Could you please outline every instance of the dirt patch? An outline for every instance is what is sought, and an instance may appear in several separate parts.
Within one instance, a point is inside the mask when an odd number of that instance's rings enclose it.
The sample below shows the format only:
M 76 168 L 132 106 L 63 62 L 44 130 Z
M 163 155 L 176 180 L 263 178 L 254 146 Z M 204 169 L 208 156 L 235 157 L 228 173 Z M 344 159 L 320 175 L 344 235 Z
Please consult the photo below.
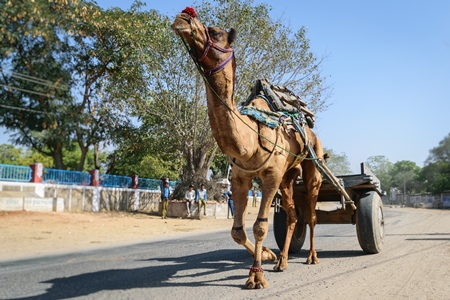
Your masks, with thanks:
M 143 242 L 192 233 L 222 230 L 231 230 L 233 219 L 216 219 L 209 217 L 198 219 L 188 219 L 174 218 L 162 219 L 158 216 L 139 213 L 115 212 L 85 213 L 37 212 L 18 211 L 11 212 L 0 211 L 0 260 L 13 260 L 23 258 L 99 248 Z M 248 207 L 248 224 L 253 224 L 257 214 L 257 208 Z

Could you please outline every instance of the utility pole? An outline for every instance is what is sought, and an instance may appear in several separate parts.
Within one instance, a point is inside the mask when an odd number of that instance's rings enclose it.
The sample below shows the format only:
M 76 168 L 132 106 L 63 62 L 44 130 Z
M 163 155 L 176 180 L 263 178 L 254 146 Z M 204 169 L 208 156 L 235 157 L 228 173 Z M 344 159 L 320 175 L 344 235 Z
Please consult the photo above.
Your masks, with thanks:
M 407 173 L 403 173 L 403 183 L 404 191 L 403 196 L 404 194 L 403 198 L 403 202 L 405 202 L 402 204 L 406 205 L 406 179 L 405 174 Z

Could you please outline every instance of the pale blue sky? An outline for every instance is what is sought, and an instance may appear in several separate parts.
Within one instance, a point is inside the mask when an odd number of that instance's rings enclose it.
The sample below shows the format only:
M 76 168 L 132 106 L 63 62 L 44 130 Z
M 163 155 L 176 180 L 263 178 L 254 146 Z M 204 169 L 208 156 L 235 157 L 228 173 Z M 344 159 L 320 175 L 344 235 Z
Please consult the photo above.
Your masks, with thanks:
M 333 85 L 334 93 L 330 100 L 333 104 L 327 111 L 319 114 L 315 130 L 325 147 L 333 149 L 337 153 L 345 153 L 348 157 L 353 172 L 359 173 L 359 164 L 371 156 L 384 155 L 393 163 L 403 160 L 415 161 L 421 168 L 431 149 L 436 146 L 450 131 L 447 117 L 450 113 L 450 1 L 444 0 L 417 1 L 413 0 L 405 1 L 386 0 L 368 1 L 347 0 L 283 1 L 267 0 L 254 3 L 268 3 L 273 9 L 271 14 L 275 18 L 281 17 L 295 29 L 306 25 L 312 49 L 316 56 L 328 55 L 322 66 L 323 74 L 328 76 L 328 83 Z M 180 0 L 160 1 L 147 1 L 147 7 L 173 17 L 187 6 L 195 6 L 193 1 Z M 104 8 L 115 6 L 128 10 L 133 1 L 101 0 L 97 4 Z M 7 141 L 0 138 L 0 143 Z

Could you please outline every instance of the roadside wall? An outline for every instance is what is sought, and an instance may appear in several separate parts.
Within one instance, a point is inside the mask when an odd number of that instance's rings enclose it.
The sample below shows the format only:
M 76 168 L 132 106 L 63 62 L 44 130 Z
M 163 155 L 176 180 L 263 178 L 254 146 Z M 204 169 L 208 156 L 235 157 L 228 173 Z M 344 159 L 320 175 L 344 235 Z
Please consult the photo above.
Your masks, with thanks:
M 19 210 L 34 211 L 81 212 L 118 211 L 129 211 L 146 213 L 161 214 L 160 196 L 160 192 L 156 191 L 124 188 L 110 188 L 102 187 L 28 183 L 0 182 L 0 211 L 15 211 Z M 206 217 L 223 218 L 231 217 L 229 212 L 227 203 L 221 203 L 214 201 L 209 201 L 207 204 Z M 167 216 L 172 217 L 186 217 L 187 210 L 185 201 L 174 201 L 169 202 Z M 198 216 L 198 209 L 197 204 L 193 204 L 192 210 L 194 217 Z

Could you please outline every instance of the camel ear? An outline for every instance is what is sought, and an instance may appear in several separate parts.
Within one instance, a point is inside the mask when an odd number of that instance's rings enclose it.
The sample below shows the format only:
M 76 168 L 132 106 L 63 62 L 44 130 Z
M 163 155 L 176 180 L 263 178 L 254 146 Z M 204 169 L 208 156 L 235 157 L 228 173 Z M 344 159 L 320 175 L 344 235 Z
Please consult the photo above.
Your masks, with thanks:
M 235 29 L 233 28 L 231 28 L 228 33 L 228 43 L 231 45 L 235 40 L 237 34 Z

